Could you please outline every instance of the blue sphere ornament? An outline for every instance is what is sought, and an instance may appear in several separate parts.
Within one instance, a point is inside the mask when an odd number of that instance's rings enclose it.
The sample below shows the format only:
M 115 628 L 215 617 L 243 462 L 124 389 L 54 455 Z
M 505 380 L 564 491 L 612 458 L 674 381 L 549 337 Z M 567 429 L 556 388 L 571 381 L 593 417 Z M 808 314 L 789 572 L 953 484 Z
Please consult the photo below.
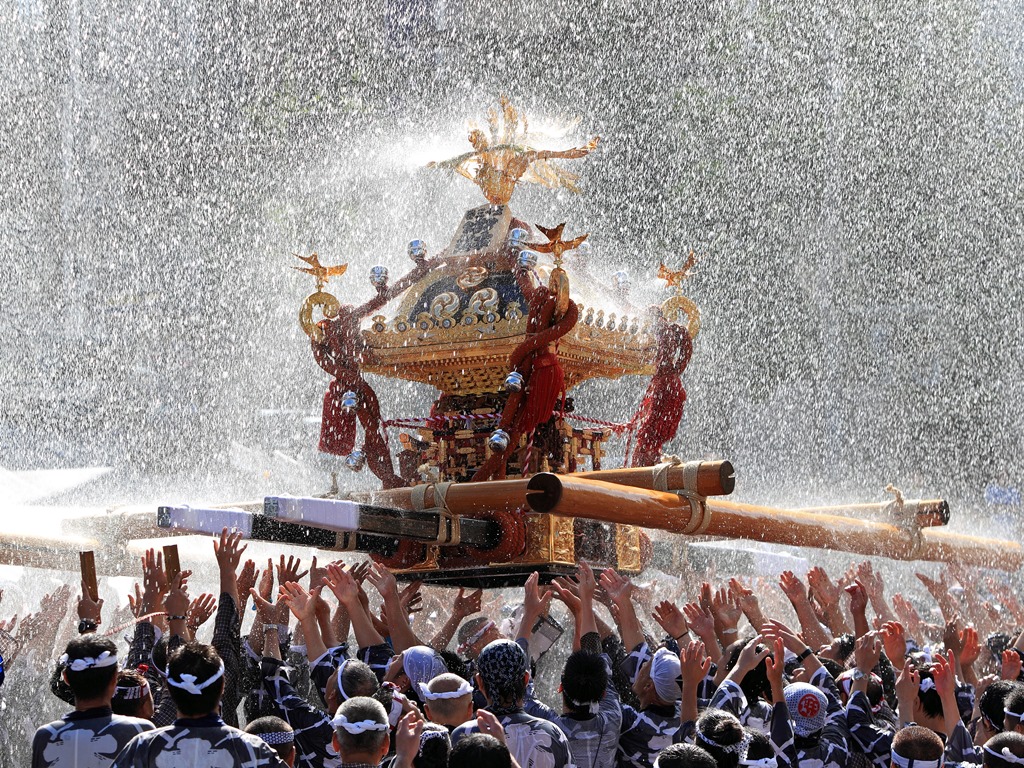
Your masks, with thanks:
M 386 286 L 388 281 L 389 275 L 388 269 L 386 267 L 378 265 L 371 268 L 370 273 L 370 283 L 376 288 L 382 288 Z
M 513 392 L 519 392 L 523 389 L 524 383 L 524 377 L 519 371 L 511 371 L 506 377 L 503 384 L 504 391 Z
M 574 255 L 579 258 L 586 260 L 593 254 L 593 248 L 589 240 L 583 242 L 574 249 Z
M 520 249 L 525 246 L 529 235 L 526 229 L 516 227 L 509 231 L 507 243 L 510 248 L 516 250 Z
M 360 471 L 365 467 L 366 459 L 364 452 L 357 449 L 347 456 L 344 461 L 346 467 L 350 470 L 356 472 Z
M 356 393 L 352 391 L 346 391 L 342 396 L 341 406 L 343 411 L 346 413 L 350 413 L 356 409 L 358 405 L 358 402 Z
M 425 259 L 427 255 L 427 245 L 422 239 L 414 239 L 409 242 L 408 247 L 408 256 L 415 262 L 419 262 Z
M 505 430 L 497 429 L 488 437 L 488 445 L 491 450 L 496 453 L 502 453 L 508 448 L 510 441 L 510 436 Z
M 531 270 L 535 268 L 538 262 L 539 255 L 534 251 L 526 249 L 520 251 L 517 262 L 519 267 L 524 270 Z

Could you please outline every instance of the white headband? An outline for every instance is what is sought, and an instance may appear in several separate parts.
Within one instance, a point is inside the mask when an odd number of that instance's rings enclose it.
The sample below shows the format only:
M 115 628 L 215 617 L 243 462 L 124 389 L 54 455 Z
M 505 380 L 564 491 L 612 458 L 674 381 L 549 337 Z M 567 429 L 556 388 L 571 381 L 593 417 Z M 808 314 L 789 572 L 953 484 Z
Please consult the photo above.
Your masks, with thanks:
M 1019 764 L 1024 765 L 1024 757 L 1018 756 L 1011 752 L 1009 748 L 1005 747 L 998 753 L 986 745 L 984 747 L 984 751 L 1011 764 Z
M 463 653 L 471 646 L 480 640 L 488 631 L 496 626 L 492 620 L 488 620 L 481 628 L 464 642 L 459 645 L 457 649 L 457 653 Z
M 352 661 L 353 659 L 346 658 L 337 668 L 337 685 L 343 701 L 347 700 L 350 698 L 344 689 L 343 684 L 343 673 L 346 665 Z
M 896 752 L 895 749 L 891 749 L 891 762 L 899 768 L 941 768 L 944 762 L 943 756 L 936 760 L 921 760 L 903 757 Z
M 185 691 L 193 695 L 200 695 L 204 689 L 208 687 L 221 678 L 224 674 L 225 670 L 222 660 L 220 666 L 217 672 L 209 678 L 200 683 L 196 683 L 197 677 L 191 674 L 184 673 L 179 676 L 181 680 L 176 680 L 168 675 L 167 679 L 167 683 L 174 687 Z
M 336 729 L 341 728 L 353 735 L 358 735 L 365 732 L 382 731 L 386 731 L 390 729 L 387 723 L 381 723 L 371 720 L 365 720 L 357 722 L 350 722 L 344 715 L 340 714 L 331 720 L 331 725 Z
M 468 694 L 471 694 L 473 690 L 471 686 L 464 678 L 457 689 L 453 691 L 432 693 L 429 689 L 429 683 L 419 683 L 418 687 L 421 698 L 425 701 L 430 701 L 442 699 L 450 699 L 459 698 Z
M 696 736 L 709 745 L 728 753 L 744 754 L 750 742 L 750 735 L 744 734 L 743 738 L 737 743 L 729 745 L 723 745 L 718 743 L 713 739 L 697 729 Z
M 1004 709 L 1004 715 L 1016 718 L 1019 720 L 1024 719 L 1024 712 L 1015 712 L 1008 708 Z
M 89 657 L 81 658 L 70 661 L 67 653 L 63 654 L 59 659 L 59 663 L 74 672 L 80 672 L 92 668 L 100 668 L 112 666 L 117 664 L 117 656 L 109 651 L 104 651 L 96 658 Z
M 934 690 L 936 687 L 933 678 L 922 678 L 919 687 L 921 692 L 926 692 L 930 690 Z
M 748 767 L 749 768 L 778 768 L 778 763 L 777 758 L 772 756 L 756 759 L 748 759 L 744 758 L 739 761 L 739 765 Z

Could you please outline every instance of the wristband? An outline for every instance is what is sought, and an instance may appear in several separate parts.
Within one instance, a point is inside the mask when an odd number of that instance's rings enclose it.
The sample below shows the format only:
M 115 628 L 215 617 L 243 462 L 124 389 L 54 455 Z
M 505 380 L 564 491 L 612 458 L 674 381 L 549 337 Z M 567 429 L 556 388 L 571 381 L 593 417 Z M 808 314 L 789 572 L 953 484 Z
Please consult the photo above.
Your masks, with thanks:
M 797 662 L 800 663 L 807 659 L 807 658 L 813 654 L 812 648 L 806 647 L 804 651 L 797 655 L 796 658 Z
M 167 617 L 168 621 L 185 621 L 187 617 L 184 615 L 168 615 Z
M 98 623 L 92 620 L 83 618 L 79 621 L 78 628 L 79 635 L 95 632 L 98 626 Z
M 722 634 L 724 635 L 731 634 L 736 634 L 738 633 L 738 629 L 734 627 L 735 628 L 726 628 L 722 630 Z

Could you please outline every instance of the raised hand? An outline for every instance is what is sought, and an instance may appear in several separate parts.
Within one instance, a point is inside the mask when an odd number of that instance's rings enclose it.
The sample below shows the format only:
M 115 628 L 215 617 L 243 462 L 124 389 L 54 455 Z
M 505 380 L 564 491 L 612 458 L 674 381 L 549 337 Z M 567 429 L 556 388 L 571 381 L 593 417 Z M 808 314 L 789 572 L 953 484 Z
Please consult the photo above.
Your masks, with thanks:
M 882 640 L 878 633 L 871 632 L 857 639 L 854 652 L 855 656 L 855 664 L 857 669 L 867 674 L 877 666 L 879 662 L 883 647 Z
M 908 658 L 904 664 L 903 668 L 896 681 L 895 687 L 898 699 L 900 700 L 901 706 L 904 701 L 912 702 L 916 699 L 920 684 L 920 677 L 912 661 Z
M 377 563 L 373 563 L 370 568 L 366 578 L 377 590 L 385 600 L 391 597 L 398 597 L 398 592 L 397 581 L 392 573 L 385 567 Z
M 702 641 L 692 640 L 681 647 L 679 655 L 680 659 L 681 675 L 684 687 L 690 684 L 695 685 L 708 674 L 712 661 L 706 653 L 706 646 Z
M 277 565 L 277 575 L 279 584 L 290 582 L 297 582 L 303 577 L 308 574 L 308 570 L 300 572 L 301 566 L 301 559 L 293 556 L 289 556 L 286 562 L 284 554 L 282 554 Z
M 454 602 L 453 613 L 465 618 L 473 615 L 481 611 L 481 603 L 483 595 L 483 589 L 478 589 L 465 595 L 465 589 L 461 588 Z
M 187 613 L 187 625 L 193 636 L 200 626 L 210 619 L 214 612 L 217 605 L 216 600 L 212 594 L 205 593 L 192 600 Z
M 1022 668 L 1022 661 L 1020 655 L 1012 649 L 1007 649 L 1002 652 L 1001 657 L 1001 666 L 1000 677 L 1005 680 L 1017 681 L 1020 677 Z
M 552 587 L 554 591 L 554 597 L 563 602 L 575 618 L 578 620 L 582 607 L 582 603 L 578 595 L 578 585 L 573 582 L 570 578 L 564 577 L 557 577 L 552 580 Z
M 757 635 L 747 642 L 741 650 L 734 667 L 730 674 L 735 671 L 740 678 L 755 668 L 765 658 L 770 654 L 770 648 L 761 644 L 762 639 L 762 635 Z
M 421 589 L 422 581 L 413 581 L 400 591 L 399 596 L 399 601 L 405 614 L 408 615 L 422 611 L 423 606 Z
M 783 677 L 785 666 L 785 647 L 782 639 L 777 637 L 772 642 L 771 655 L 767 656 L 766 665 L 766 675 L 771 688 L 773 700 L 784 701 L 784 684 Z
M 359 594 L 360 589 L 355 579 L 351 573 L 332 563 L 328 565 L 325 580 L 325 585 L 333 592 L 340 603 L 350 610 L 357 609 L 361 610 Z
M 412 709 L 401 718 L 395 730 L 395 739 L 396 755 L 394 768 L 412 768 L 415 759 L 419 753 L 423 728 L 425 722 L 418 710 Z
M 921 573 L 915 574 L 935 600 L 939 607 L 945 621 L 951 620 L 954 616 L 956 609 L 955 603 L 948 590 L 949 586 L 946 582 L 944 573 L 940 571 L 938 580 L 933 579 Z
M 892 596 L 893 608 L 900 622 L 906 630 L 913 636 L 919 636 L 923 623 L 917 611 L 911 603 L 901 593 L 897 593 Z
M 685 620 L 689 628 L 707 644 L 713 638 L 713 646 L 718 646 L 718 640 L 715 631 L 713 615 L 696 602 L 685 604 L 682 609 Z
M 757 595 L 735 578 L 731 578 L 728 583 L 729 594 L 731 598 L 740 608 L 752 625 L 756 627 L 763 623 L 763 616 L 760 607 Z
M 881 627 L 880 634 L 886 656 L 894 666 L 898 667 L 902 663 L 906 656 L 906 638 L 903 625 L 898 622 L 887 622 Z
M 629 579 L 623 576 L 613 569 L 605 569 L 600 575 L 599 580 L 600 585 L 613 603 L 621 603 L 629 600 L 632 590 L 632 584 Z
M 250 594 L 254 601 L 257 613 L 257 617 L 260 622 L 265 625 L 288 625 L 289 606 L 288 602 L 281 595 L 276 603 L 272 603 L 261 595 L 255 588 L 250 588 Z
M 218 537 L 213 540 L 214 553 L 219 566 L 222 571 L 230 570 L 233 575 L 237 570 L 243 554 L 247 548 L 247 544 L 240 546 L 243 535 L 239 532 L 231 532 L 226 526 Z
M 856 616 L 865 614 L 868 603 L 868 594 L 863 584 L 858 580 L 854 580 L 854 582 L 846 587 L 845 591 L 850 597 L 850 611 Z
M 800 579 L 792 571 L 784 571 L 780 576 L 780 580 L 779 585 L 783 592 L 790 601 L 794 603 L 808 601 L 808 594 L 806 589 Z
M 841 594 L 841 590 L 833 583 L 823 568 L 817 566 L 808 570 L 807 577 L 809 586 L 814 592 L 822 606 L 830 611 L 838 608 Z
M 321 587 L 308 592 L 300 585 L 294 582 L 288 582 L 280 586 L 279 599 L 285 601 L 292 613 L 299 622 L 316 622 L 316 602 L 313 598 L 314 595 L 319 596 Z
M 245 605 L 251 590 L 256 584 L 259 573 L 253 560 L 247 559 L 240 569 L 237 578 L 237 587 L 239 599 L 239 611 L 244 610 Z
M 478 710 L 476 719 L 478 731 L 491 736 L 497 739 L 503 744 L 507 744 L 505 733 L 500 721 L 494 714 L 484 709 Z
M 187 630 L 186 618 L 190 603 L 189 597 L 185 587 L 183 574 L 179 574 L 170 582 L 170 589 L 164 601 L 165 610 L 172 634 L 178 634 L 184 637 Z
M 79 619 L 89 621 L 97 625 L 101 624 L 102 618 L 101 614 L 103 603 L 103 599 L 99 599 L 95 601 L 90 597 L 88 588 L 83 579 L 82 588 L 82 595 L 78 602 L 78 607 L 77 612 Z
M 667 634 L 678 641 L 686 635 L 689 630 L 684 614 L 675 604 L 668 601 L 663 601 L 655 607 L 652 616 Z
M 163 566 L 163 558 L 162 551 L 157 551 L 153 549 L 148 549 L 142 558 L 143 582 L 143 591 L 152 597 L 152 605 L 162 604 L 162 598 L 167 594 L 169 587 L 167 576 Z
M 582 599 L 588 595 L 592 601 L 596 595 L 597 587 L 597 582 L 592 568 L 589 563 L 581 560 L 578 565 L 577 572 L 577 593 Z

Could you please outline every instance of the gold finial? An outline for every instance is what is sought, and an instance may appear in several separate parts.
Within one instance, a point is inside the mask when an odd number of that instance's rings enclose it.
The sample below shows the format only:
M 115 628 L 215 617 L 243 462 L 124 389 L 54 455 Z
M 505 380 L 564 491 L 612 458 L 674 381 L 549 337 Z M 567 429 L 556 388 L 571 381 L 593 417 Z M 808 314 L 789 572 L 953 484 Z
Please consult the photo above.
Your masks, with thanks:
M 583 146 L 560 151 L 539 149 L 534 145 L 538 137 L 529 135 L 526 115 L 515 108 L 507 97 L 501 96 L 498 109 L 488 110 L 486 131 L 471 122 L 468 139 L 474 150 L 445 161 L 428 163 L 428 167 L 446 168 L 469 179 L 479 186 L 487 200 L 493 205 L 504 205 L 508 203 L 519 180 L 535 183 L 551 188 L 564 188 L 576 192 L 578 176 L 552 164 L 549 160 L 582 158 L 596 147 L 600 138 L 596 137 Z
M 338 277 L 344 274 L 347 269 L 348 265 L 344 264 L 332 266 L 325 266 L 320 263 L 318 254 L 315 252 L 309 256 L 305 256 L 295 253 L 293 255 L 309 265 L 309 267 L 291 267 L 296 270 L 314 276 L 316 283 L 316 289 L 319 293 L 328 281 L 330 277 Z
M 527 248 L 540 252 L 552 254 L 556 267 L 561 267 L 564 252 L 574 250 L 588 238 L 589 234 L 585 234 L 568 241 L 562 240 L 562 235 L 565 225 L 565 221 L 551 228 L 535 225 L 540 232 L 545 235 L 549 242 L 540 244 L 527 244 Z
M 695 252 L 691 249 L 687 261 L 681 270 L 671 270 L 662 262 L 659 267 L 657 277 L 665 281 L 668 287 L 674 289 L 675 295 L 664 302 L 661 307 L 662 315 L 671 322 L 680 322 L 685 319 L 690 337 L 695 339 L 700 329 L 700 313 L 695 303 L 683 294 L 683 282 L 690 277 L 697 260 Z
M 658 279 L 665 280 L 667 287 L 675 289 L 676 295 L 682 295 L 682 283 L 691 276 L 697 260 L 695 252 L 691 249 L 686 263 L 681 270 L 671 270 L 663 263 L 660 264 L 657 275 Z

